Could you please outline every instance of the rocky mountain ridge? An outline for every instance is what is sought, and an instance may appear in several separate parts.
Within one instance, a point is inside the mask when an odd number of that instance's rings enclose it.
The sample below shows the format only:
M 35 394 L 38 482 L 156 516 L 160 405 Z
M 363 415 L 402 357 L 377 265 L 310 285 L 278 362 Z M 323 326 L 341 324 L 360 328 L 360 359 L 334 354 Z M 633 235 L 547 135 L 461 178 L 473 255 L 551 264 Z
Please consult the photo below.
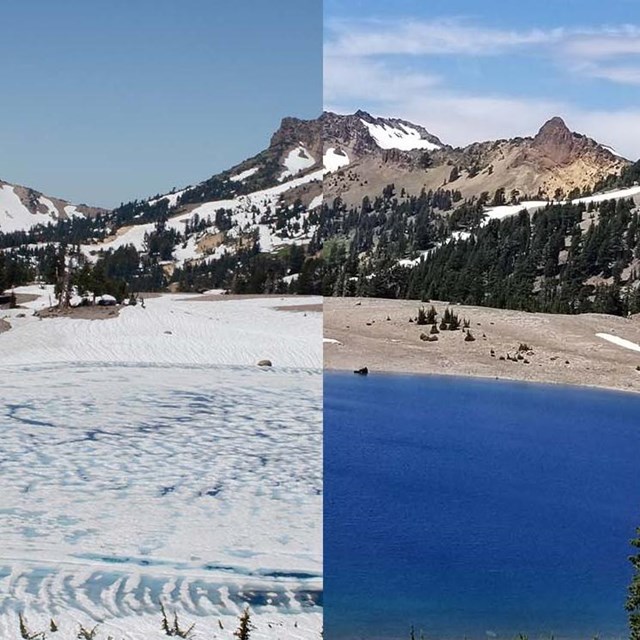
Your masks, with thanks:
M 359 127 L 359 121 L 369 114 L 359 111 L 351 115 L 324 114 L 323 118 L 330 124 L 325 131 L 325 154 L 343 153 L 345 160 L 337 166 L 331 166 L 325 181 L 324 197 L 333 198 L 339 196 L 350 204 L 358 204 L 364 196 L 373 197 L 379 194 L 385 186 L 392 183 L 409 194 L 418 195 L 422 190 L 451 189 L 458 190 L 465 199 L 487 192 L 491 197 L 500 188 L 510 197 L 522 199 L 557 199 L 578 196 L 591 191 L 597 184 L 631 164 L 629 160 L 616 155 L 611 149 L 582 134 L 572 132 L 561 118 L 556 116 L 547 121 L 534 136 L 473 143 L 459 149 L 445 144 L 422 127 L 402 121 L 404 127 L 418 131 L 420 135 L 413 148 L 399 137 L 396 147 L 392 135 L 385 138 L 386 145 L 381 145 Z M 384 123 L 401 122 L 388 118 Z

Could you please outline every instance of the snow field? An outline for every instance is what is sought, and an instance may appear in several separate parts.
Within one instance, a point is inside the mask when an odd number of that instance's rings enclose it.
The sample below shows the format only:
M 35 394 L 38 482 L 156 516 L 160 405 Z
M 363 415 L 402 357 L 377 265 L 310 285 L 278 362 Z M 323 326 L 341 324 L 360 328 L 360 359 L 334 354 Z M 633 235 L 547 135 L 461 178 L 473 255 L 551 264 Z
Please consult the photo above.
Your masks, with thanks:
M 78 623 L 100 626 L 98 638 L 160 639 L 160 600 L 186 624 L 196 623 L 194 638 L 232 639 L 238 616 L 247 604 L 251 607 L 257 640 L 320 638 L 322 623 L 320 599 L 322 587 L 322 318 L 320 313 L 279 311 L 274 307 L 320 303 L 320 298 L 263 298 L 234 300 L 224 296 L 167 295 L 146 300 L 145 307 L 122 307 L 119 316 L 105 320 L 17 317 L 24 309 L 5 312 L 13 328 L 0 336 L 0 350 L 7 375 L 0 380 L 0 422 L 4 437 L 0 468 L 2 524 L 0 528 L 0 638 L 19 640 L 17 613 L 24 609 L 31 631 L 43 630 L 52 615 L 60 625 L 61 639 L 76 637 Z M 26 305 L 32 310 L 47 306 L 51 288 L 31 286 L 16 291 L 40 296 Z M 273 362 L 273 368 L 257 368 L 256 361 L 267 357 Z

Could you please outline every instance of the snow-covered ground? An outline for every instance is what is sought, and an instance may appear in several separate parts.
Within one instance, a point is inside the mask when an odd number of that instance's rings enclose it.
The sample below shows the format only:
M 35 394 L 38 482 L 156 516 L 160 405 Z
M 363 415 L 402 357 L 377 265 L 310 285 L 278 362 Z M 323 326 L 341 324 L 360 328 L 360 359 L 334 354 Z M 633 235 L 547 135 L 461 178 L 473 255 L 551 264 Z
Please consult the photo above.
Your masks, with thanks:
M 0 231 L 7 233 L 11 232 L 27 230 L 37 224 L 46 224 L 54 220 L 53 216 L 58 217 L 58 212 L 52 202 L 44 197 L 40 198 L 41 204 L 48 209 L 48 213 L 33 213 L 22 203 L 13 186 L 5 184 L 0 186 Z
M 320 303 L 320 298 L 262 298 L 237 300 L 222 296 L 167 295 L 145 300 L 145 306 L 123 307 L 117 317 L 100 320 L 33 317 L 30 311 L 47 305 L 50 291 L 28 286 L 16 292 L 42 294 L 25 309 L 2 312 L 13 328 L 0 335 L 0 356 L 5 374 L 0 381 L 0 423 L 4 435 L 0 467 L 0 638 L 19 639 L 17 613 L 24 610 L 31 631 L 42 631 L 53 616 L 62 631 L 53 637 L 76 638 L 78 624 L 99 625 L 98 639 L 161 640 L 159 602 L 178 613 L 184 625 L 196 624 L 193 639 L 232 639 L 238 616 L 247 604 L 252 610 L 256 640 L 320 638 L 322 574 L 322 315 L 316 311 L 280 311 L 276 307 Z M 272 368 L 256 367 L 260 359 L 272 360 Z
M 573 203 L 585 203 L 600 202 L 613 199 L 620 199 L 629 198 L 640 195 L 640 186 L 634 186 L 628 188 L 606 192 L 591 196 L 579 198 L 571 201 Z
M 596 336 L 607 341 L 624 348 L 638 352 L 640 352 L 640 345 L 634 342 L 621 338 L 617 336 L 605 333 L 597 333 Z
M 260 246 L 263 251 L 271 251 L 277 246 L 289 244 L 298 244 L 310 239 L 315 229 L 311 227 L 306 236 L 284 238 L 277 235 L 273 225 L 259 223 L 260 217 L 269 210 L 274 211 L 282 195 L 289 190 L 314 181 L 322 181 L 323 170 L 319 169 L 300 177 L 294 178 L 276 186 L 233 198 L 208 202 L 199 205 L 186 213 L 171 217 L 167 223 L 167 227 L 183 232 L 186 223 L 197 216 L 201 219 L 210 218 L 214 221 L 216 212 L 221 209 L 230 210 L 233 224 L 229 237 L 236 237 L 253 230 L 258 230 Z M 155 224 L 150 223 L 121 228 L 117 235 L 101 243 L 82 245 L 82 251 L 88 256 L 94 255 L 101 250 L 115 249 L 130 244 L 140 251 L 144 250 L 144 239 L 146 234 L 153 232 Z M 185 249 L 177 251 L 175 257 L 181 265 L 186 261 L 204 257 L 196 249 L 196 241 L 191 241 Z M 315 198 L 308 209 L 322 205 L 322 198 Z M 217 231 L 214 224 L 207 231 Z M 309 215 L 303 212 L 302 216 Z
M 259 166 L 256 166 L 229 177 L 231 181 L 241 182 L 245 180 L 256 173 L 260 168 Z
M 543 208 L 550 204 L 568 204 L 568 201 L 538 200 L 536 201 L 524 201 L 518 204 L 513 205 L 511 204 L 487 208 L 485 212 L 487 216 L 485 223 L 492 219 L 501 219 L 518 213 L 523 210 L 527 210 L 531 213 Z M 585 204 L 602 202 L 608 200 L 615 200 L 635 197 L 640 195 L 640 186 L 634 186 L 628 188 L 605 192 L 590 196 L 574 199 L 569 202 L 572 204 L 585 203 Z
M 511 205 L 503 205 L 489 208 L 485 210 L 486 216 L 484 223 L 485 224 L 494 219 L 502 219 L 516 214 L 524 210 L 526 210 L 532 213 L 547 206 L 551 202 L 544 200 L 539 200 L 537 201 L 524 201 L 518 204 Z
M 176 206 L 178 198 L 187 190 L 183 189 L 175 192 L 166 194 L 154 199 L 149 200 L 149 204 L 153 205 L 162 200 L 166 200 L 168 204 L 169 208 Z

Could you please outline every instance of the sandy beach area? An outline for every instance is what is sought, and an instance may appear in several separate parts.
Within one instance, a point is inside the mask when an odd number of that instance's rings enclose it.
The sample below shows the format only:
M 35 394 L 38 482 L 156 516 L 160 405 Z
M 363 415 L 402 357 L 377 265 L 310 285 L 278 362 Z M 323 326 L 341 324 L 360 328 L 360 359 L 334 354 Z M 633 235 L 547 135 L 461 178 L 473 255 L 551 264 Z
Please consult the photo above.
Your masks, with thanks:
M 534 313 L 432 302 L 360 298 L 324 298 L 324 369 L 329 370 L 353 370 L 367 366 L 370 373 L 385 372 L 467 376 L 576 385 L 640 392 L 640 316 L 624 318 L 599 314 L 567 315 Z M 438 323 L 447 307 L 469 322 L 469 329 L 475 341 L 466 341 L 463 330 L 438 332 L 436 341 L 421 340 L 421 334 L 430 335 L 430 327 L 416 324 L 419 307 L 429 308 L 433 305 L 438 312 Z

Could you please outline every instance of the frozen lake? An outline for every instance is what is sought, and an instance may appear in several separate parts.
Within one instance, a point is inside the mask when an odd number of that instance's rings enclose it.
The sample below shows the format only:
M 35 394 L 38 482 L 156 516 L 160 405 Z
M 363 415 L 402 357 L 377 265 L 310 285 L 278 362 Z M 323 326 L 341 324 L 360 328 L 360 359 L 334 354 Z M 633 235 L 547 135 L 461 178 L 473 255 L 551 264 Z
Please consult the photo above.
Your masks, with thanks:
M 261 370 L 255 367 L 154 366 L 83 364 L 11 366 L 0 383 L 0 427 L 3 435 L 0 456 L 0 629 L 2 637 L 17 627 L 14 615 L 25 610 L 29 620 L 48 620 L 48 616 L 110 622 L 119 632 L 140 625 L 140 614 L 152 614 L 157 628 L 159 601 L 191 621 L 207 616 L 197 627 L 212 629 L 216 618 L 235 618 L 247 603 L 256 611 L 285 616 L 317 612 L 309 624 L 319 630 L 321 605 L 322 420 L 322 373 L 303 369 Z

